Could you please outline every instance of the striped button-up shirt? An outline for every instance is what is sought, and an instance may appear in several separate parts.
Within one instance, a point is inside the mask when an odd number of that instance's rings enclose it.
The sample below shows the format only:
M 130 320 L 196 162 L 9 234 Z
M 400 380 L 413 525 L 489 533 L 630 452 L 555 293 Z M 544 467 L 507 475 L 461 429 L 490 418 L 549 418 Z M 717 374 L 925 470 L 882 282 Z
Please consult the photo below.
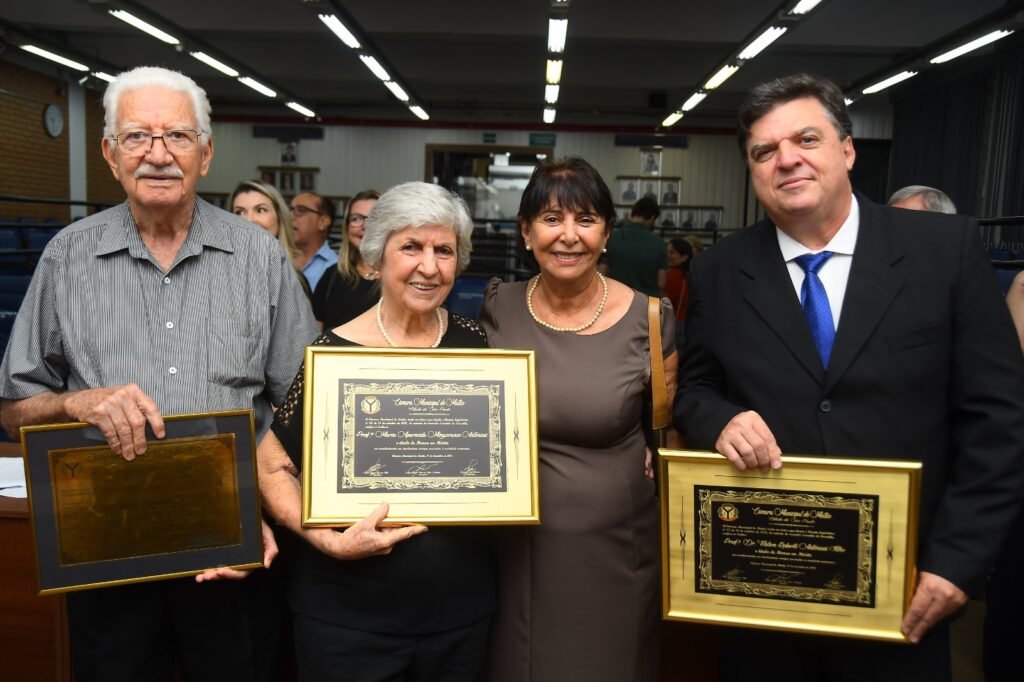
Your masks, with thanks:
M 301 363 L 304 348 L 317 334 L 309 303 L 292 266 L 277 241 L 261 228 L 198 199 L 187 237 L 170 268 L 165 273 L 144 244 L 126 203 L 71 224 L 48 243 L 14 325 L 0 372 L 0 398 L 19 400 L 49 391 L 54 393 L 135 383 L 154 400 L 164 415 L 235 409 L 255 409 L 257 434 L 262 438 L 272 418 L 271 405 L 281 403 Z

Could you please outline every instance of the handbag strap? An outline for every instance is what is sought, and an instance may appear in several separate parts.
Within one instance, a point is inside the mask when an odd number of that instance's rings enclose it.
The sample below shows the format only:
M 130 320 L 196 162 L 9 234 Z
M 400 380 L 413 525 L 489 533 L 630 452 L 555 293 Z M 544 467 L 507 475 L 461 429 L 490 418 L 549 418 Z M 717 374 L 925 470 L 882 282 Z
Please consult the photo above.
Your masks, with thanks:
M 663 361 L 661 331 L 660 301 L 658 298 L 649 296 L 648 307 L 649 337 L 649 346 L 651 362 L 652 420 L 652 428 L 657 429 L 662 429 L 668 426 L 669 422 L 666 387 Z

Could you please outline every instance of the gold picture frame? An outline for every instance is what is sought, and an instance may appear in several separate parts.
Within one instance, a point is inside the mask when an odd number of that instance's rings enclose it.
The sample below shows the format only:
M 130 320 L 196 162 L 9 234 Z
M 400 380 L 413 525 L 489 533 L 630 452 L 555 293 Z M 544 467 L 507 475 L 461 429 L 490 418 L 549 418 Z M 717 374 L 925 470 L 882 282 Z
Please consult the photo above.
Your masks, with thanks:
M 306 349 L 302 485 L 304 526 L 337 526 L 354 524 L 383 501 L 389 502 L 389 521 L 441 525 L 539 524 L 535 366 L 533 351 L 482 349 L 405 349 L 311 346 Z
M 660 454 L 663 584 L 663 618 L 668 619 L 901 642 L 907 641 L 900 628 L 914 586 L 921 462 L 791 456 L 778 471 L 737 470 L 718 453 L 664 450 Z
M 262 521 L 257 481 L 253 410 L 230 411 L 164 416 L 165 438 L 157 439 L 147 426 L 147 451 L 130 462 L 113 453 L 98 429 L 83 422 L 22 427 L 21 436 L 36 557 L 37 575 L 40 595 L 196 575 L 219 565 L 243 570 L 263 567 Z

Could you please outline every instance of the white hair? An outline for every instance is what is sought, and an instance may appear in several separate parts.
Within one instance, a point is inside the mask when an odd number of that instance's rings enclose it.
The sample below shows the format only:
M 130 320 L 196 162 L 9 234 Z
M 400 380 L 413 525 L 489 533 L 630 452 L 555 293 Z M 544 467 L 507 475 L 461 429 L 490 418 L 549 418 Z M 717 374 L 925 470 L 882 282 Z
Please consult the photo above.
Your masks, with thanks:
M 121 73 L 107 87 L 103 96 L 104 110 L 104 137 L 110 137 L 116 134 L 117 119 L 121 97 L 124 93 L 148 87 L 159 87 L 188 95 L 192 102 L 192 106 L 199 132 L 211 138 L 210 114 L 211 107 L 205 91 L 190 78 L 178 72 L 160 67 L 142 66 Z
M 422 227 L 430 225 L 440 225 L 452 228 L 456 232 L 457 246 L 457 274 L 462 272 L 469 263 L 473 225 L 466 203 L 461 197 L 437 185 L 415 181 L 401 184 L 390 189 L 380 196 L 365 223 L 364 234 L 360 249 L 364 262 L 375 268 L 380 268 L 386 243 L 391 234 L 409 227 Z
M 898 190 L 889 198 L 887 205 L 891 206 L 896 203 L 909 199 L 915 196 L 920 196 L 923 204 L 928 211 L 950 214 L 956 214 L 955 204 L 944 192 L 931 187 L 919 185 L 911 185 Z

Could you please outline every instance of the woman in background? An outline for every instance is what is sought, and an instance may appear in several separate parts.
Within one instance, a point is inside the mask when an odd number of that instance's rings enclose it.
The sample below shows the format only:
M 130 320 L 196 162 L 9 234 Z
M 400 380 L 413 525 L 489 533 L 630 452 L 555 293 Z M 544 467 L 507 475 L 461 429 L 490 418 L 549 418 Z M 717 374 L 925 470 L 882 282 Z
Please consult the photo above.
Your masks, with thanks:
M 693 245 L 684 239 L 674 238 L 668 242 L 668 262 L 669 268 L 666 279 L 665 290 L 666 297 L 672 302 L 675 314 L 676 324 L 676 349 L 681 352 L 684 339 L 685 320 L 689 296 L 688 269 L 693 256 Z
M 232 213 L 258 225 L 277 238 L 289 259 L 293 264 L 296 249 L 293 230 L 288 206 L 279 192 L 274 186 L 255 180 L 240 182 L 230 196 L 227 203 Z M 300 274 L 299 280 L 308 297 L 311 295 L 306 278 Z
M 642 413 L 651 377 L 650 352 L 662 353 L 669 404 L 674 393 L 676 358 L 673 342 L 673 313 L 666 300 L 660 305 L 662 348 L 649 349 L 648 296 L 599 274 L 597 265 L 617 216 L 611 195 L 597 171 L 583 159 L 545 160 L 535 170 L 520 200 L 519 225 L 526 249 L 535 255 L 541 273 L 527 282 L 503 283 L 493 279 L 486 292 L 481 322 L 493 347 L 536 351 L 541 526 L 500 529 L 498 533 L 499 601 L 488 668 L 492 682 L 654 682 L 658 663 L 660 550 L 658 509 Z
M 349 203 L 343 226 L 343 238 L 340 246 L 337 267 L 326 272 L 317 285 L 312 298 L 314 317 L 322 324 L 324 329 L 330 329 L 348 322 L 368 309 L 378 298 L 377 280 L 380 275 L 374 268 L 364 262 L 360 249 L 365 227 L 365 222 L 381 194 L 373 190 L 365 190 L 356 194 Z

